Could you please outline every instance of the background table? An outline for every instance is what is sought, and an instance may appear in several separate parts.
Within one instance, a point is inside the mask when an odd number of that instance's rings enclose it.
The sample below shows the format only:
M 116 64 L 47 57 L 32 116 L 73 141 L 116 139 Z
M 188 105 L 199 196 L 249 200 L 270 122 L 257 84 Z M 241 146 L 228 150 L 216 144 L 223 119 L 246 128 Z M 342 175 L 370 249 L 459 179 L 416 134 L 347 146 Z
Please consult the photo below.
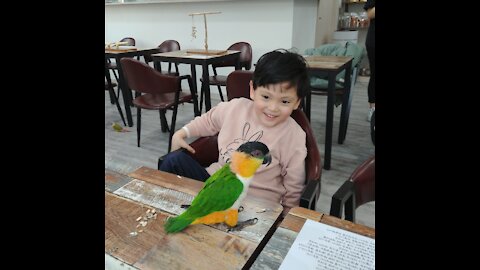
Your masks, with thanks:
M 202 65 L 202 84 L 201 88 L 204 94 L 205 112 L 211 109 L 210 89 L 209 82 L 209 70 L 208 66 L 215 63 L 218 63 L 232 59 L 236 59 L 236 65 L 235 69 L 238 70 L 240 69 L 240 65 L 239 61 L 240 51 L 228 50 L 223 54 L 213 55 L 209 55 L 189 53 L 185 50 L 176 51 L 153 54 L 152 56 L 157 67 L 159 61 L 163 62 L 180 63 L 191 64 L 191 74 L 195 90 L 197 89 L 196 78 L 196 72 L 195 65 Z M 201 114 L 202 109 L 202 105 L 200 101 L 199 107 Z M 200 100 L 203 98 L 202 96 Z
M 335 95 L 335 91 L 336 77 L 341 71 L 345 70 L 344 84 L 345 84 L 344 102 L 350 102 L 351 80 L 352 63 L 353 57 L 337 56 L 305 56 L 308 66 L 308 70 L 309 76 L 328 77 L 326 125 L 325 141 L 324 162 L 323 168 L 329 170 L 331 161 L 332 138 L 333 122 Z M 348 121 L 347 113 L 348 105 L 343 103 L 340 120 L 339 143 L 343 143 L 346 133 L 346 129 Z M 309 120 L 310 118 L 310 108 L 307 104 L 311 104 L 311 95 L 306 95 L 306 105 L 304 110 Z

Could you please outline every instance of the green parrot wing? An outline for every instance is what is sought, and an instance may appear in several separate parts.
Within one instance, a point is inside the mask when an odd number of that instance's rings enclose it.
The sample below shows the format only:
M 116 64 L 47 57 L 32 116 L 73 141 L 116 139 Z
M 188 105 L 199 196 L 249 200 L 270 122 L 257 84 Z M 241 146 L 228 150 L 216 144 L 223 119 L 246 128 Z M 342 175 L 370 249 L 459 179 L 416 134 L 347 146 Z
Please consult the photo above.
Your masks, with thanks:
M 204 186 L 193 200 L 190 207 L 187 209 L 188 215 L 195 217 L 201 217 L 217 211 L 222 211 L 231 207 L 243 191 L 243 185 L 241 181 L 237 179 L 236 175 L 230 171 L 230 166 L 227 164 L 215 173 L 206 181 Z

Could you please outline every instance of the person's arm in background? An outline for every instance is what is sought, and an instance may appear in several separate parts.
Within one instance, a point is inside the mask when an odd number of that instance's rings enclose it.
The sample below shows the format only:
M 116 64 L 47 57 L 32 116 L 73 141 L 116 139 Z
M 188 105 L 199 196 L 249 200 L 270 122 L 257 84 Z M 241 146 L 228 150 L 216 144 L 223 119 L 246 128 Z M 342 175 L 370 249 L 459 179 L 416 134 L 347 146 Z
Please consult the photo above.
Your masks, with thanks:
M 366 4 L 364 6 L 364 10 L 367 11 L 367 15 L 369 20 L 374 19 L 375 19 L 375 0 L 368 0 Z
M 375 18 L 375 7 L 368 9 L 367 12 L 368 19 L 370 20 Z

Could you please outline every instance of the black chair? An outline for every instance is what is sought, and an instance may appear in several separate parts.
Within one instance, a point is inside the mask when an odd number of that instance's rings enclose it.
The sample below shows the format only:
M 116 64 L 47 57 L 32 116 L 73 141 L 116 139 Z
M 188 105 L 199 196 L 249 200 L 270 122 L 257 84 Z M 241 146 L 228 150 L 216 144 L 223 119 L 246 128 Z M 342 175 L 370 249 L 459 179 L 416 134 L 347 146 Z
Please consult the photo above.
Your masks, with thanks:
M 374 155 L 357 167 L 348 180 L 344 182 L 332 197 L 330 211 L 330 215 L 340 218 L 344 215 L 346 220 L 355 222 L 355 210 L 360 206 L 371 201 L 375 201 L 375 156 Z
M 122 58 L 121 63 L 128 86 L 133 90 L 141 94 L 133 100 L 133 104 L 137 107 L 137 146 L 140 147 L 141 119 L 141 109 L 159 110 L 161 121 L 166 124 L 165 114 L 167 109 L 172 109 L 173 111 L 170 129 L 168 151 L 170 153 L 172 136 L 175 130 L 175 126 L 178 103 L 192 102 L 194 106 L 194 116 L 200 115 L 198 108 L 196 94 L 192 85 L 192 80 L 190 75 L 178 76 L 171 76 L 162 74 L 147 64 L 131 58 Z M 182 92 L 181 83 L 182 79 L 187 79 L 189 84 L 190 90 L 189 94 Z
M 300 200 L 300 206 L 310 209 L 315 210 L 317 201 L 320 196 L 322 164 L 320 154 L 314 134 L 311 128 L 310 123 L 302 110 L 298 109 L 292 112 L 291 117 L 293 117 L 306 133 L 306 142 L 307 154 L 305 162 L 306 176 L 305 182 L 306 186 Z M 176 151 L 184 151 L 190 155 L 203 166 L 206 167 L 214 162 L 218 161 L 219 151 L 218 153 L 217 135 L 212 136 L 198 138 L 190 144 L 197 152 L 194 154 L 182 149 Z M 253 72 L 236 70 L 229 74 L 227 78 L 227 96 L 229 100 L 240 97 L 244 97 L 249 98 L 249 83 L 253 76 Z M 161 156 L 158 161 L 158 167 L 159 169 L 165 156 Z
M 165 40 L 165 41 L 161 43 L 158 47 L 159 48 L 158 53 L 162 53 L 166 52 L 177 51 L 181 49 L 180 46 L 179 42 L 175 40 Z M 163 71 L 162 72 L 160 63 L 159 63 L 157 71 L 158 70 L 163 74 L 178 76 L 179 74 L 178 63 L 175 63 L 175 71 L 172 71 L 172 64 L 170 61 L 168 64 L 168 71 Z M 147 64 L 151 62 L 153 62 L 153 57 L 150 55 L 145 55 L 144 57 L 145 61 Z
M 218 89 L 221 101 L 224 101 L 223 95 L 222 93 L 221 86 L 226 86 L 227 76 L 217 74 L 217 68 L 231 67 L 235 68 L 236 64 L 236 61 L 230 60 L 219 63 L 213 64 L 212 63 L 212 67 L 214 75 L 209 77 L 209 85 L 216 85 Z M 246 70 L 250 70 L 252 63 L 252 48 L 250 44 L 246 42 L 238 42 L 229 46 L 227 50 L 233 50 L 240 51 L 239 62 L 240 60 L 240 69 L 244 68 Z M 203 91 L 201 94 L 201 104 L 203 100 Z

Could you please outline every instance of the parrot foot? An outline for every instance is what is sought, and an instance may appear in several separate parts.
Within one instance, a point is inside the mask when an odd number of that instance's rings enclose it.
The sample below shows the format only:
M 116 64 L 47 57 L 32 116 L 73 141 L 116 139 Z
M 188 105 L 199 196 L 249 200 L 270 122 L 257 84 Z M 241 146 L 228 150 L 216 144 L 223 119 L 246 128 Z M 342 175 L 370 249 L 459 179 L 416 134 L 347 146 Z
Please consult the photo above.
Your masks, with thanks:
M 184 209 L 186 209 L 190 207 L 190 205 L 188 204 L 182 204 L 180 207 Z
M 244 227 L 253 225 L 257 223 L 258 222 L 258 218 L 252 218 L 254 219 L 250 219 L 240 222 L 238 222 L 237 225 L 228 229 L 227 232 L 238 231 L 242 230 Z
M 243 206 L 239 206 L 238 211 L 239 213 L 243 211 L 244 209 L 244 207 Z

